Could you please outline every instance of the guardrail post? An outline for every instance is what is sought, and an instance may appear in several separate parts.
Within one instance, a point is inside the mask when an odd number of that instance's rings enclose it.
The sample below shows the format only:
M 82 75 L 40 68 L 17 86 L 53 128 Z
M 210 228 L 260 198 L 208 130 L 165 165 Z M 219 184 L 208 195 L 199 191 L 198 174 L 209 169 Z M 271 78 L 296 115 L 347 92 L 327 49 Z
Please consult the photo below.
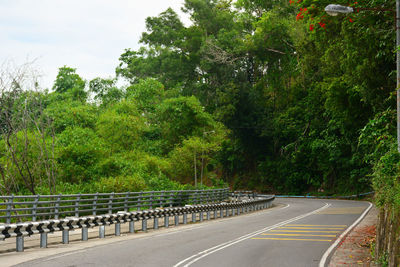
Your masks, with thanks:
M 47 248 L 47 243 L 48 233 L 46 232 L 42 232 L 44 233 L 40 233 L 40 248 Z
M 217 210 L 214 210 L 213 220 L 214 219 L 218 218 L 217 217 Z
M 201 223 L 203 220 L 203 216 L 204 216 L 202 211 L 200 211 L 199 214 L 199 219 Z
M 147 230 L 147 219 L 143 219 L 142 222 L 142 231 L 146 232 Z
M 164 218 L 164 227 L 167 228 L 169 227 L 169 217 L 167 214 Z
M 149 197 L 150 209 L 153 209 L 153 202 L 154 196 L 154 192 L 151 192 L 150 196 Z
M 235 208 L 233 206 L 232 211 L 232 216 L 235 216 Z
M 81 231 L 82 239 L 82 241 L 87 241 L 88 239 L 88 229 L 87 227 L 83 227 Z
M 154 217 L 154 227 L 152 228 L 157 229 L 159 228 L 159 218 L 158 217 Z
M 98 195 L 99 193 L 97 192 L 94 197 L 92 209 L 92 215 L 93 215 L 95 216 L 97 212 L 97 205 Z
M 7 218 L 6 219 L 6 223 L 9 224 L 11 223 L 11 213 L 13 205 L 13 202 L 14 194 L 12 194 L 7 203 L 6 214 Z
M 121 234 L 121 227 L 120 223 L 115 223 L 115 236 L 120 236 Z
M 108 213 L 111 214 L 112 214 L 112 210 L 113 202 L 114 194 L 116 193 L 112 192 L 109 197 L 108 206 Z
M 164 196 L 164 192 L 166 191 L 161 191 L 159 195 L 159 207 L 163 207 Z
M 76 198 L 74 210 L 75 210 L 75 217 L 79 217 L 79 207 L 81 195 L 80 193 Z
M 143 192 L 142 190 L 139 194 L 138 192 L 137 201 L 137 210 L 140 210 L 138 211 L 142 210 L 143 196 Z
M 169 199 L 169 207 L 172 207 L 173 205 L 174 193 L 172 192 L 170 192 L 169 197 L 168 201 Z
M 59 210 L 61 198 L 61 194 L 59 194 L 57 198 L 57 200 L 55 206 L 55 213 L 54 217 L 55 219 L 59 219 Z
M 176 227 L 177 226 L 179 225 L 179 215 L 175 215 L 174 222 Z
M 32 208 L 32 221 L 36 221 L 37 217 L 36 218 L 37 211 L 37 207 L 39 200 L 40 195 L 36 195 L 35 198 Z
M 210 220 L 210 211 L 207 211 L 207 220 Z
M 102 224 L 99 228 L 99 238 L 105 238 L 105 226 L 103 225 Z
M 19 252 L 23 252 L 24 250 L 24 237 L 22 236 L 17 236 L 16 239 L 16 251 Z
M 200 204 L 199 199 L 199 191 L 201 190 L 195 189 L 193 195 L 193 205 L 197 205 Z
M 68 229 L 64 229 L 63 231 L 62 229 L 62 243 L 64 244 L 68 244 L 69 242 L 69 231 Z
M 187 213 L 184 213 L 183 216 L 183 224 L 187 224 Z
M 130 193 L 129 191 L 125 196 L 124 203 L 124 211 L 127 212 L 129 211 L 128 205 L 128 201 Z
M 129 231 L 130 233 L 134 233 L 134 221 L 133 220 L 129 222 Z
M 221 207 L 220 212 L 220 218 L 223 218 L 224 217 L 223 210 Z
M 192 214 L 192 222 L 195 223 L 196 221 L 196 214 L 194 211 Z

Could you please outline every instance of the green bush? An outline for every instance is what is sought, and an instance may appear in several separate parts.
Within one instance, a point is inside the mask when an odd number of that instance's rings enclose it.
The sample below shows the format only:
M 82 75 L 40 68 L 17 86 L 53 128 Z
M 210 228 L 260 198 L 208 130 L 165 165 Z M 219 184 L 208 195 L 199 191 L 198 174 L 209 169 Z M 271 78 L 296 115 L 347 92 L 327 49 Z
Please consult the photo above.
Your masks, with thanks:
M 400 208 L 400 155 L 397 151 L 397 144 L 393 144 L 390 150 L 384 155 L 379 160 L 374 167 L 374 171 L 372 177 L 373 186 L 376 192 L 376 203 L 380 206 L 389 205 L 393 206 L 396 211 Z
M 144 180 L 144 179 L 137 175 L 131 176 L 119 176 L 115 177 L 102 178 L 94 183 L 94 188 L 96 192 L 108 193 L 113 192 L 131 192 L 144 191 L 148 189 Z

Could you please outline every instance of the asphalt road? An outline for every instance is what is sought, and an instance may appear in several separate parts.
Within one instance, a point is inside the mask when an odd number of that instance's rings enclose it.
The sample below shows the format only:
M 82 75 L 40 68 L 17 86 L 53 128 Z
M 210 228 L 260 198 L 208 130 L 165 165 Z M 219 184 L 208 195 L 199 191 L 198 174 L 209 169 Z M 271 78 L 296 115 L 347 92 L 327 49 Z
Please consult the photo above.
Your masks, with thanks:
M 141 237 L 85 249 L 26 262 L 16 266 L 70 266 L 172 266 L 176 267 L 189 266 L 227 266 L 232 267 L 241 266 L 318 266 L 323 255 L 328 249 L 346 229 L 356 221 L 369 205 L 367 202 L 332 200 L 294 199 L 276 199 L 274 202 L 278 207 L 249 214 L 196 224 L 186 227 L 182 227 L 182 231 L 162 232 L 153 235 L 143 234 Z

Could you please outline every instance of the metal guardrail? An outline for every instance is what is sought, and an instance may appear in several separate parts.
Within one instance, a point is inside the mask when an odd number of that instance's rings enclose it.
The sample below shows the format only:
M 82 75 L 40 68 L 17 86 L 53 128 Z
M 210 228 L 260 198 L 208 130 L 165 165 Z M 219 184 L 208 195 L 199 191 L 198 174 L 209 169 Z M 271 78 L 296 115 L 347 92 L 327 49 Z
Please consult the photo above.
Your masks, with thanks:
M 375 194 L 375 191 L 371 191 L 371 192 L 362 193 L 345 196 L 322 196 L 304 195 L 275 195 L 276 198 L 304 198 L 323 199 L 347 199 L 358 198 L 366 196 Z
M 63 217 L 72 216 L 77 217 L 90 215 L 109 214 L 119 211 L 126 211 L 152 209 L 158 207 L 168 207 L 183 206 L 187 204 L 197 204 L 221 202 L 229 197 L 229 188 L 223 189 L 201 190 L 165 191 L 136 192 L 114 193 L 109 193 L 58 195 L 28 195 L 22 196 L 18 195 L 4 196 L 0 196 L 0 221 L 9 224 L 13 222 L 32 221 L 51 219 L 58 219 Z
M 232 199 L 239 201 L 243 198 L 254 198 L 258 196 L 258 194 L 252 191 L 233 191 L 231 195 Z
M 114 214 L 110 214 L 91 216 L 66 218 L 64 219 L 55 219 L 33 222 L 0 225 L 0 239 L 16 237 L 16 250 L 21 253 L 24 249 L 24 236 L 30 236 L 36 234 L 40 234 L 40 247 L 44 248 L 47 247 L 47 234 L 59 231 L 62 231 L 62 242 L 65 244 L 69 243 L 69 231 L 81 228 L 82 232 L 82 241 L 88 241 L 88 228 L 99 226 L 99 238 L 105 238 L 105 226 L 115 224 L 115 235 L 121 235 L 121 223 L 129 222 L 129 232 L 134 234 L 134 222 L 138 221 L 142 221 L 142 231 L 147 231 L 147 222 L 150 218 L 154 220 L 153 226 L 154 230 L 159 228 L 159 219 L 164 217 L 164 227 L 169 227 L 169 217 L 174 216 L 175 225 L 179 225 L 179 216 L 183 215 L 183 224 L 188 223 L 187 215 L 192 213 L 192 222 L 197 222 L 197 214 L 199 214 L 199 220 L 203 221 L 205 212 L 207 221 L 211 219 L 211 212 L 213 212 L 213 219 L 218 218 L 218 210 L 220 218 L 225 217 L 239 215 L 242 213 L 263 209 L 271 207 L 275 196 L 265 196 L 254 198 L 247 198 L 244 200 L 227 203 L 211 204 L 169 208 L 139 211 L 131 212 L 121 211 Z M 239 196 L 233 194 L 234 199 Z

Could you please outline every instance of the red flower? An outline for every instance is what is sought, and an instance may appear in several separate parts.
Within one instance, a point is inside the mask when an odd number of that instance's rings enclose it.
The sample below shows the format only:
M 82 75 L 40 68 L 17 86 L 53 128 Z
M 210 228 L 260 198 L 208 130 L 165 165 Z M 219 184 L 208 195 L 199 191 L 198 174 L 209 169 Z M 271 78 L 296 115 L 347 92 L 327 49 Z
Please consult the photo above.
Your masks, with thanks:
M 289 0 L 289 3 L 292 4 L 295 2 L 293 0 Z
M 353 23 L 351 22 L 353 22 L 352 18 L 349 18 L 349 22 Z
M 312 31 L 314 30 L 314 25 L 312 24 L 309 26 L 309 30 Z
M 326 25 L 325 23 L 321 22 L 317 23 L 323 28 L 325 29 Z
M 297 3 L 299 3 L 303 0 L 298 0 Z
M 299 20 L 304 18 L 304 17 L 301 12 L 299 12 L 296 17 L 296 20 Z

